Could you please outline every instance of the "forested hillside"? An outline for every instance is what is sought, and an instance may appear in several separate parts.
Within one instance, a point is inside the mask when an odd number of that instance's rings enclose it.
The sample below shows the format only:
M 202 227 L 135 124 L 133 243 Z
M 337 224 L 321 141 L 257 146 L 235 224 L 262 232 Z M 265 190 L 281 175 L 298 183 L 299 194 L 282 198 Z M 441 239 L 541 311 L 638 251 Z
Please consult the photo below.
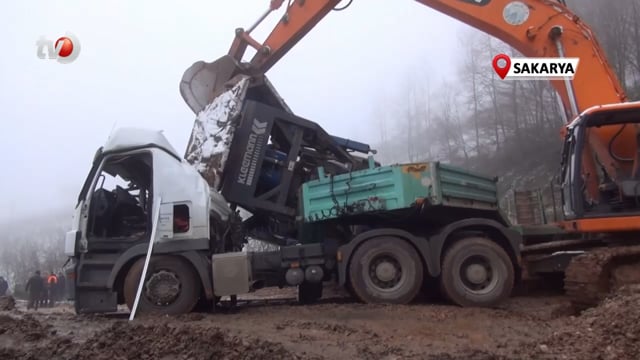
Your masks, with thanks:
M 414 76 L 396 98 L 381 99 L 375 109 L 375 121 L 379 127 L 378 158 L 385 163 L 427 160 L 441 160 L 488 174 L 500 176 L 502 190 L 547 185 L 559 168 L 559 154 L 562 144 L 559 131 L 563 123 L 560 107 L 554 90 L 547 81 L 502 81 L 492 70 L 491 63 L 494 56 L 502 52 L 519 57 L 511 47 L 470 27 L 460 38 L 460 52 L 457 77 L 441 82 L 432 81 L 438 74 L 426 72 Z M 566 3 L 591 26 L 631 99 L 640 99 L 640 0 L 601 1 L 597 0 L 573 0 Z

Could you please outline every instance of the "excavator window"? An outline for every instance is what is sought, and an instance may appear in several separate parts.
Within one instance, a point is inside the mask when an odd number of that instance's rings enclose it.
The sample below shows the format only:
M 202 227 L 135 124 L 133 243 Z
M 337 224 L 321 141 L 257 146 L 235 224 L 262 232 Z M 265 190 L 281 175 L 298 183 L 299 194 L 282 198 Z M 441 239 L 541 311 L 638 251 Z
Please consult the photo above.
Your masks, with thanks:
M 640 111 L 632 108 L 622 110 L 610 110 L 599 112 L 585 116 L 580 125 L 570 132 L 572 137 L 565 140 L 565 152 L 563 156 L 564 193 L 565 201 L 571 199 L 578 216 L 593 217 L 615 215 L 635 215 L 640 213 L 640 178 L 638 170 L 640 162 L 639 130 L 640 120 Z M 597 187 L 591 188 L 585 185 L 595 178 Z M 571 186 L 566 186 L 569 181 L 573 182 Z M 574 162 L 568 159 L 573 156 Z

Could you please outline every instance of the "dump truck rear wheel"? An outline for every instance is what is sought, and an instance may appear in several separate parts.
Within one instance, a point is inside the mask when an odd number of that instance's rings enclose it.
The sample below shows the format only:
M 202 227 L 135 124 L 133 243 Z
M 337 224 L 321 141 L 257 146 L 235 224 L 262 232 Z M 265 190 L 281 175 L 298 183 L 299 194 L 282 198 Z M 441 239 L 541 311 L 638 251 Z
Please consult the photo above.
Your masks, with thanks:
M 443 262 L 441 278 L 441 287 L 446 297 L 458 305 L 468 307 L 488 307 L 496 305 L 500 302 L 509 297 L 514 285 L 514 268 L 510 258 L 503 248 L 489 239 L 478 237 L 459 240 L 446 251 Z
M 369 240 L 357 248 L 351 259 L 349 269 L 350 282 L 354 292 L 361 301 L 369 303 L 386 303 L 405 304 L 411 302 L 420 291 L 423 281 L 423 265 L 415 249 L 403 239 L 391 237 L 382 237 Z
M 199 280 L 192 267 L 181 258 L 173 256 L 157 256 L 150 259 L 145 281 L 138 304 L 138 312 L 174 315 L 187 313 L 193 310 L 199 298 Z M 124 288 L 124 297 L 128 307 L 132 310 L 144 264 L 145 258 L 140 258 L 131 267 L 125 279 Z

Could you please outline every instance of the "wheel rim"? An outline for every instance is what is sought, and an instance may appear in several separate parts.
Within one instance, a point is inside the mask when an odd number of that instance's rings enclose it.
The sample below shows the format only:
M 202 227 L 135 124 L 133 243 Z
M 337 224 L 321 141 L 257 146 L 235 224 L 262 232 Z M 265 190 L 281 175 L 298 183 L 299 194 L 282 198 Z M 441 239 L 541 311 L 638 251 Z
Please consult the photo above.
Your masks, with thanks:
M 145 296 L 148 301 L 157 306 L 168 306 L 176 301 L 180 294 L 182 286 L 178 276 L 174 272 L 166 270 L 160 270 L 155 272 L 150 276 L 145 285 Z
M 461 264 L 459 274 L 461 281 L 466 290 L 474 294 L 483 295 L 491 292 L 497 287 L 501 277 L 499 272 L 496 268 L 496 264 L 490 259 L 482 255 L 473 255 L 465 258 Z
M 393 292 L 403 285 L 405 278 L 404 273 L 399 261 L 391 254 L 387 253 L 373 255 L 365 268 L 368 276 L 365 276 L 365 281 L 367 285 L 373 287 L 382 292 Z

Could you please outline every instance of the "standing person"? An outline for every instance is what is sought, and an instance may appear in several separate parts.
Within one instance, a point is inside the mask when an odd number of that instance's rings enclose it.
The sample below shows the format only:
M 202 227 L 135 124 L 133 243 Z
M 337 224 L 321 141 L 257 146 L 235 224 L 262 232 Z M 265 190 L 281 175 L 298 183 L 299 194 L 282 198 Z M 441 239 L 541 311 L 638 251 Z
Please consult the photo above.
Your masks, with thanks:
M 8 284 L 6 280 L 2 277 L 0 275 L 0 296 L 5 296 L 8 289 Z
M 50 274 L 47 279 L 47 295 L 48 307 L 53 307 L 54 305 L 56 296 L 58 280 L 56 274 L 52 271 L 51 270 Z
M 39 270 L 28 280 L 25 289 L 29 295 L 29 301 L 26 309 L 34 308 L 37 312 L 41 298 L 44 291 L 44 282 Z

